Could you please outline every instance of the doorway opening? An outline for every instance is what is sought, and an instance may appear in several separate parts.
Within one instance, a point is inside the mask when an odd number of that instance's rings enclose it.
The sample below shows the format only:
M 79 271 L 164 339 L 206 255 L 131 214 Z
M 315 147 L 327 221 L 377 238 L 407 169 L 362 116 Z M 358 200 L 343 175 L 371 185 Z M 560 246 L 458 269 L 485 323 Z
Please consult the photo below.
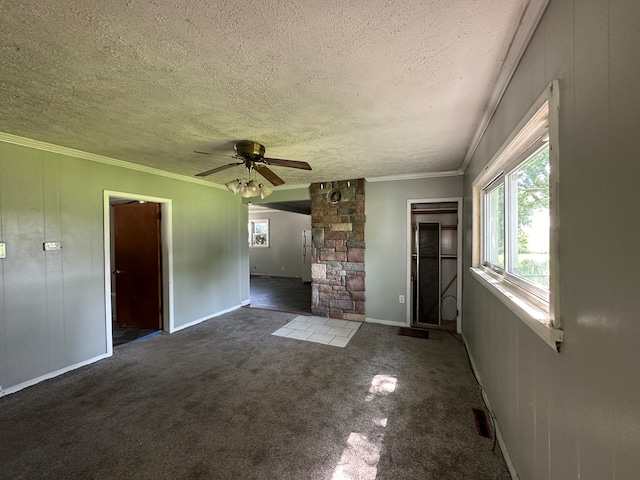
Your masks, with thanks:
M 411 327 L 445 329 L 460 333 L 461 289 L 461 230 L 459 226 L 462 200 L 458 198 L 430 200 L 409 200 L 408 205 L 408 242 L 409 262 L 408 269 L 409 275 L 408 284 L 410 295 L 408 311 L 408 323 Z
M 249 253 L 250 275 L 250 307 L 283 311 L 307 315 L 311 315 L 311 262 L 312 252 L 310 200 L 283 203 L 262 203 L 258 205 L 249 204 Z
M 299 278 L 278 277 L 265 275 L 250 275 L 250 302 L 249 307 L 281 311 L 306 315 L 311 315 L 311 284 L 303 281 Z
M 107 352 L 112 355 L 113 347 L 166 331 L 171 332 L 173 319 L 171 282 L 172 272 L 171 237 L 171 200 L 118 192 L 104 192 L 105 220 L 105 287 Z

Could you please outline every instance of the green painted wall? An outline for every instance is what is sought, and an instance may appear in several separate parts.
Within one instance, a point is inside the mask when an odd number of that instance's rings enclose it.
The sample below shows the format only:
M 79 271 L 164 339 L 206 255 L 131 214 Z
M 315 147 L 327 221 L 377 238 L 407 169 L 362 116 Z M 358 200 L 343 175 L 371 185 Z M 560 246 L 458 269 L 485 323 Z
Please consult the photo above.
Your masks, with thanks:
M 174 327 L 179 328 L 238 305 L 249 299 L 247 228 L 248 213 L 240 198 L 219 189 L 31 148 L 0 142 L 0 240 L 7 244 L 7 258 L 0 260 L 0 385 L 4 390 L 106 354 L 103 191 L 109 190 L 171 199 L 173 208 L 173 259 Z M 62 251 L 43 252 L 43 241 L 62 241 Z
M 444 177 L 382 182 L 368 182 L 366 186 L 366 220 L 365 231 L 366 253 L 365 263 L 366 275 L 366 318 L 406 325 L 409 294 L 407 290 L 407 239 L 410 227 L 407 223 L 407 200 L 417 200 L 462 197 L 463 183 L 463 176 Z M 405 295 L 406 303 L 400 305 L 398 295 Z
M 287 188 L 280 190 L 274 190 L 273 193 L 263 200 L 258 197 L 254 197 L 249 199 L 243 199 L 243 203 L 250 203 L 267 207 L 269 203 L 274 203 L 291 201 L 308 200 L 311 198 L 308 186 L 304 187 Z

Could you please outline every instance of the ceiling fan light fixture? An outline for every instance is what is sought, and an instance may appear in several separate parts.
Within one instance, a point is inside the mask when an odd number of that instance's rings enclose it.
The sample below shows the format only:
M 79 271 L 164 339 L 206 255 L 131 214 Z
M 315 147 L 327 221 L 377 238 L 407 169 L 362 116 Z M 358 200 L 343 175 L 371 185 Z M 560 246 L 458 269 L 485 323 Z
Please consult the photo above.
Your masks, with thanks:
M 225 183 L 225 185 L 229 191 L 230 191 L 234 194 L 236 194 L 240 193 L 243 188 L 243 183 L 240 179 L 236 179 L 229 182 Z
M 264 199 L 272 193 L 272 190 L 265 185 L 261 184 L 259 185 L 260 189 L 260 198 L 263 199 Z
M 263 199 L 273 193 L 271 189 L 265 185 L 254 180 L 244 179 L 235 179 L 224 184 L 228 190 L 235 194 L 242 196 L 244 198 L 249 198 L 259 196 Z
M 260 187 L 257 181 L 253 180 L 249 180 L 244 186 L 243 191 L 241 195 L 246 198 L 254 197 L 260 195 Z
M 311 170 L 311 166 L 306 162 L 300 161 L 265 157 L 265 147 L 257 142 L 246 140 L 237 142 L 234 146 L 236 162 L 213 168 L 195 175 L 199 177 L 203 177 L 217 173 L 232 167 L 244 166 L 248 173 L 248 178 L 238 178 L 224 184 L 231 193 L 247 198 L 256 197 L 265 198 L 273 193 L 271 189 L 256 180 L 256 172 L 276 187 L 284 184 L 286 182 L 268 167 L 274 166 L 305 170 Z

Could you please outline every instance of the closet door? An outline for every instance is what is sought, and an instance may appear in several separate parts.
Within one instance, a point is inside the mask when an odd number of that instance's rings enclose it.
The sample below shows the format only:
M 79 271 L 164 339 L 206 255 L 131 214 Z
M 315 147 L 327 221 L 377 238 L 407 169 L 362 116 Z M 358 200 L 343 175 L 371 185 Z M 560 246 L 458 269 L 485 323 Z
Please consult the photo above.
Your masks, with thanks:
M 440 222 L 420 222 L 417 226 L 416 233 L 417 283 L 417 302 L 414 321 L 416 325 L 440 325 L 440 300 L 441 278 L 440 243 Z

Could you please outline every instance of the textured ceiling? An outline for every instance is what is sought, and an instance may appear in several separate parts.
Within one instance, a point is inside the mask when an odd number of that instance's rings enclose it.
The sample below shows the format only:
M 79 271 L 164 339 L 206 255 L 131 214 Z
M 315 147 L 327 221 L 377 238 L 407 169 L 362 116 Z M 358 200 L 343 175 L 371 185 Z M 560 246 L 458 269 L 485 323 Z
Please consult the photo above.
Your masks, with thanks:
M 22 0 L 0 2 L 0 131 L 190 176 L 233 160 L 221 156 L 194 154 L 193 150 L 231 154 L 234 141 L 248 138 L 266 145 L 266 156 L 307 161 L 313 166 L 313 172 L 272 167 L 289 185 L 338 179 L 449 171 L 459 169 L 478 126 L 528 0 L 174 0 Z M 206 178 L 221 184 L 242 174 L 240 166 Z

